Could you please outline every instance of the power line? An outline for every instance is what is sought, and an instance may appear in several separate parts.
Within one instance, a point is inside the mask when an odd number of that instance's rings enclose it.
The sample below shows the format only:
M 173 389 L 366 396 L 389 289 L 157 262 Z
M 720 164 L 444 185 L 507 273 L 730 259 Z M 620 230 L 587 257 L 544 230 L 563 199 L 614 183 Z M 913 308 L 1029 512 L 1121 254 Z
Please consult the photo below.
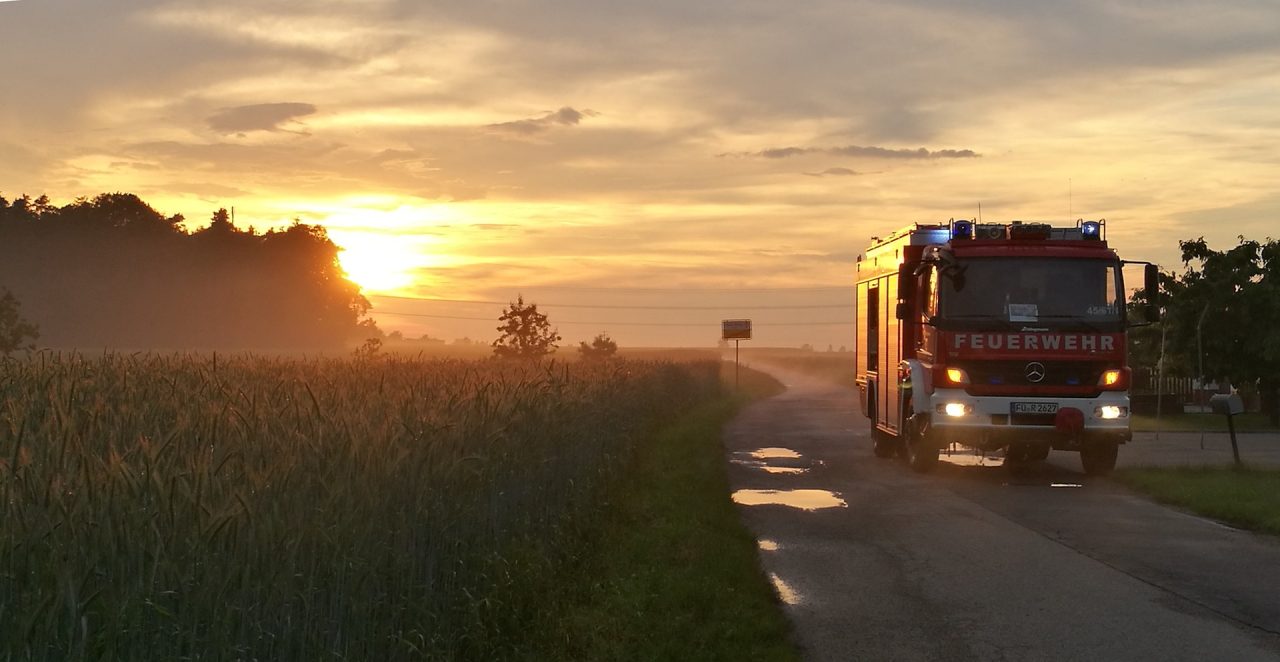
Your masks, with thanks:
M 853 286 L 764 287 L 750 288 L 726 287 L 638 287 L 572 286 L 545 285 L 521 288 L 528 291 L 550 290 L 565 291 L 635 292 L 698 292 L 743 293 L 794 292 L 809 291 L 813 292 L 830 291 L 851 291 Z
M 750 305 L 700 306 L 658 306 L 591 304 L 567 304 L 542 302 L 537 304 L 546 307 L 592 309 L 639 310 L 697 310 L 701 311 L 722 310 L 788 310 L 850 308 L 850 303 L 802 305 Z M 496 305 L 508 305 L 511 301 L 405 297 L 392 295 L 371 295 L 375 297 L 411 301 L 439 303 Z
M 681 327 L 714 327 L 718 322 L 680 323 L 658 322 L 616 322 L 594 321 L 574 321 L 556 320 L 555 324 L 600 326 L 604 327 L 613 326 Z M 421 318 L 495 322 L 495 318 L 439 315 L 403 312 L 397 311 L 380 311 L 374 310 L 371 314 L 380 315 L 390 315 Z M 853 319 L 844 321 L 788 322 L 772 323 L 755 322 L 755 326 L 762 327 L 785 326 L 824 326 L 853 325 Z

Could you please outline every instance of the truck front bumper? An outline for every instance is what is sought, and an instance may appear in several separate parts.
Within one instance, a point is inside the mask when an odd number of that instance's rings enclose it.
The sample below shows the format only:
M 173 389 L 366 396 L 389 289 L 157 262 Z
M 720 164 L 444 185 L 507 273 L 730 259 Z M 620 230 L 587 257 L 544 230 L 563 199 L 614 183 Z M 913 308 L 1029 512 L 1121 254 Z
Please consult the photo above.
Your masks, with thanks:
M 1107 440 L 1122 443 L 1131 440 L 1130 421 L 1130 401 L 1127 392 L 1108 391 L 1091 398 L 1065 397 L 973 396 L 960 389 L 938 389 L 929 397 L 931 420 L 930 435 L 936 443 L 945 444 L 955 442 L 986 449 L 996 449 L 1013 442 L 1050 443 L 1054 449 L 1073 450 L 1095 440 Z M 1055 425 L 1055 411 L 1073 407 L 1083 413 L 1083 428 L 1077 432 L 1061 431 Z

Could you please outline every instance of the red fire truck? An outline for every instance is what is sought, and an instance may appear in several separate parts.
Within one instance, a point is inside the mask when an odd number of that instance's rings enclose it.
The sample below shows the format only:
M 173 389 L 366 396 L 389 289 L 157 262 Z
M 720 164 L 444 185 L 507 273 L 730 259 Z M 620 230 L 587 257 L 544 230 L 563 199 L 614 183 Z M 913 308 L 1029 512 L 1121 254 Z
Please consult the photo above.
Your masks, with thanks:
M 1114 469 L 1118 446 L 1130 439 L 1126 329 L 1131 325 L 1126 315 L 1122 262 L 1107 244 L 1105 221 L 1078 221 L 1074 228 L 1015 221 L 1006 225 L 954 219 L 943 224 L 916 224 L 874 242 L 857 264 L 856 378 L 862 412 L 870 418 L 875 455 L 880 457 L 903 456 L 914 470 L 925 472 L 936 466 L 940 450 L 956 443 L 990 453 L 1004 449 L 1006 463 L 1013 466 L 1046 458 L 1051 449 L 1079 451 L 1085 473 L 1098 476 Z M 1144 263 L 1148 301 L 1153 300 L 1157 269 L 1148 263 Z

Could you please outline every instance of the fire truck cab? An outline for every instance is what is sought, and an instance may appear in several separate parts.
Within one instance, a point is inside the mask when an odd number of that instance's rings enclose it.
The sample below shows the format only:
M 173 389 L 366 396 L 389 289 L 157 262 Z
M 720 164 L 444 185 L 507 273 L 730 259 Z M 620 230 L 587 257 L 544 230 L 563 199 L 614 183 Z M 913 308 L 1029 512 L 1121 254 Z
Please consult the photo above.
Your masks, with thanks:
M 856 379 L 862 412 L 870 418 L 874 453 L 880 457 L 903 456 L 915 471 L 932 470 L 942 449 L 956 443 L 990 453 L 1004 449 L 1006 465 L 1044 460 L 1052 449 L 1079 451 L 1086 474 L 1107 474 L 1114 468 L 1119 445 L 1131 439 L 1126 333 L 1127 325 L 1122 263 L 1105 239 L 1105 221 L 1078 221 L 1073 228 L 1034 222 L 999 224 L 956 219 L 942 224 L 917 224 L 876 240 L 856 264 Z M 1146 290 L 1155 292 L 1156 267 L 1146 266 Z

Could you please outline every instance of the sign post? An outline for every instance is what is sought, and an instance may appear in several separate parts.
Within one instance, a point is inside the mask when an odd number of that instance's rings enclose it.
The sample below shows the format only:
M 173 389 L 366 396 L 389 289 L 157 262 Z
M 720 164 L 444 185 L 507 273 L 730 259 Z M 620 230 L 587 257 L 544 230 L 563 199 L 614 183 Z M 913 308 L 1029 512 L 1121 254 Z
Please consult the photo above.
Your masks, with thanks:
M 726 320 L 722 320 L 722 340 L 734 340 L 735 346 L 735 390 L 737 390 L 739 383 L 739 342 L 744 339 L 749 340 L 752 336 L 752 323 L 750 319 L 730 319 Z

